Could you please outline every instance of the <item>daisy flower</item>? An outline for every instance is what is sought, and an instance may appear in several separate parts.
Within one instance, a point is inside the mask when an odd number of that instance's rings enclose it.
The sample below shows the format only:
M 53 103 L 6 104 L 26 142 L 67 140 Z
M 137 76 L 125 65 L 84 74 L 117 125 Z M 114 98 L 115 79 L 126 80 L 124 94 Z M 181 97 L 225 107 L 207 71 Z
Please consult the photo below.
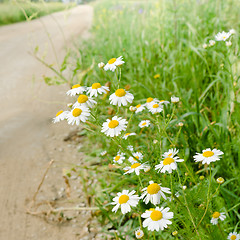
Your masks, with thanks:
M 226 218 L 225 213 L 214 212 L 212 215 L 212 218 L 210 222 L 214 225 L 217 225 L 218 223 L 218 219 L 220 219 L 222 221 Z
M 105 156 L 107 153 L 107 151 L 105 150 L 100 153 L 101 156 Z
M 171 209 L 169 208 L 157 207 L 154 209 L 146 210 L 141 216 L 142 218 L 146 218 L 143 222 L 143 227 L 147 227 L 148 229 L 148 230 L 152 231 L 157 230 L 155 231 L 163 230 L 168 227 L 166 226 L 172 224 L 172 222 L 168 219 L 172 219 L 173 217 L 173 212 L 167 212 Z
M 75 84 L 77 85 L 73 85 L 71 90 L 67 91 L 66 93 L 67 95 L 74 96 L 78 94 L 82 94 L 85 90 L 86 91 L 85 87 L 80 86 L 80 84 Z
M 236 30 L 232 29 L 230 29 L 229 32 L 231 35 L 234 34 L 236 34 Z
M 134 149 L 132 145 L 128 145 L 127 148 L 128 150 L 132 152 Z
M 138 203 L 139 199 L 140 198 L 136 195 L 133 194 L 137 191 L 134 190 L 129 193 L 129 190 L 123 190 L 122 192 L 118 192 L 116 197 L 113 198 L 113 202 L 110 204 L 115 205 L 117 205 L 111 211 L 116 213 L 119 207 L 121 206 L 121 211 L 124 215 L 125 214 L 131 211 L 131 206 L 134 207 L 136 207 Z
M 114 157 L 113 158 L 113 162 L 116 163 L 121 164 L 124 162 L 122 161 L 126 159 L 125 158 L 124 153 L 118 152 L 116 156 Z
M 160 203 L 160 200 L 161 196 L 166 200 L 167 198 L 164 193 L 164 192 L 170 194 L 171 194 L 170 189 L 165 187 L 161 187 L 161 184 L 154 183 L 153 181 L 149 181 L 149 186 L 145 188 L 142 189 L 143 193 L 140 198 L 141 200 L 142 198 L 146 205 L 147 204 L 148 204 L 150 200 L 150 202 L 155 205 Z
M 137 113 L 141 112 L 145 109 L 144 105 L 138 104 L 137 106 L 136 104 L 136 109 L 135 113 Z
M 110 102 L 110 104 L 117 105 L 120 107 L 121 105 L 125 106 L 129 103 L 133 103 L 132 102 L 134 98 L 134 96 L 130 93 L 129 92 L 124 90 L 125 89 L 118 89 L 114 92 L 116 93 L 111 94 L 109 98 Z
M 160 104 L 164 104 L 165 105 L 169 104 L 169 101 L 165 100 L 161 100 L 157 102 Z
M 202 46 L 205 50 L 208 46 L 205 42 Z
M 214 46 L 216 42 L 214 40 L 210 40 L 209 42 L 209 46 Z
M 143 231 L 139 228 L 139 229 L 135 231 L 135 235 L 137 239 L 141 239 L 144 235 Z
M 178 103 L 179 101 L 179 97 L 172 96 L 171 98 L 171 102 L 174 103 Z
M 55 118 L 53 118 L 53 123 L 56 123 L 66 119 L 66 117 L 69 112 L 70 111 L 61 111 L 63 110 L 60 111 L 57 113 Z
M 172 173 L 172 170 L 176 170 L 177 168 L 177 162 L 182 162 L 185 160 L 183 159 L 179 159 L 179 157 L 178 156 L 174 156 L 178 153 L 178 150 L 174 149 L 170 149 L 169 151 L 164 153 L 163 156 L 164 160 L 159 163 L 161 164 L 156 165 L 155 168 L 157 170 L 159 169 L 160 172 L 165 173 L 167 171 L 168 173 Z
M 145 104 L 147 108 L 151 105 L 149 104 L 152 104 L 154 102 L 159 102 L 159 100 L 155 98 L 155 99 L 151 97 L 147 98 L 147 99 Z
M 141 128 L 148 127 L 150 126 L 150 121 L 148 120 L 144 120 L 140 122 L 138 126 Z
M 232 45 L 232 42 L 230 41 L 226 41 L 226 46 L 228 47 Z
M 152 102 L 148 107 L 149 111 L 153 114 L 159 113 L 163 111 L 163 107 L 160 103 Z
M 72 109 L 71 112 L 68 113 L 66 117 L 66 118 L 68 122 L 68 124 L 70 124 L 74 125 L 76 122 L 76 125 L 79 125 L 81 121 L 82 122 L 87 122 L 85 121 L 89 118 L 87 117 L 90 116 L 90 112 L 88 108 L 84 106 L 80 106 L 80 107 Z
M 130 167 L 126 167 L 123 169 L 127 172 L 123 173 L 125 174 L 123 175 L 128 174 L 135 172 L 136 175 L 139 175 L 140 173 L 141 168 L 143 170 L 148 167 L 145 163 L 141 164 L 137 162 L 134 162 Z
M 122 132 L 120 131 L 125 131 L 127 127 L 127 123 L 129 123 L 124 119 L 123 119 L 120 117 L 115 116 L 111 119 L 113 120 L 107 119 L 107 121 L 103 123 L 101 132 L 105 133 L 106 135 L 112 137 L 117 136 Z
M 134 163 L 138 161 L 141 161 L 143 158 L 143 154 L 141 152 L 137 152 L 132 154 L 134 156 L 132 157 L 133 156 L 129 157 L 129 160 L 128 158 L 129 162 L 133 164 Z
M 102 87 L 100 83 L 95 83 L 93 84 L 92 85 L 92 86 L 87 88 L 87 94 L 90 94 L 90 97 L 94 96 L 97 97 L 99 93 L 100 94 L 106 93 L 110 91 L 109 87 L 103 86 Z
M 98 66 L 100 69 L 104 67 L 106 65 L 102 62 L 101 62 L 97 64 L 99 65 Z
M 79 94 L 79 96 L 76 103 L 74 103 L 73 107 L 81 107 L 79 106 L 91 107 L 89 108 L 93 107 L 94 104 L 97 104 L 97 102 L 90 97 L 89 97 L 86 95 L 81 94 L 80 96 Z
M 226 41 L 231 35 L 231 33 L 227 32 L 227 33 L 223 31 L 224 32 L 219 32 L 215 37 L 216 41 Z
M 126 63 L 121 59 L 123 59 L 121 55 L 120 57 L 116 58 L 114 58 L 110 59 L 106 65 L 105 64 L 104 69 L 105 71 L 109 70 L 113 72 L 115 71 L 116 67 L 122 65 L 124 63 Z
M 197 162 L 203 161 L 202 162 L 202 164 L 211 164 L 209 163 L 214 162 L 220 160 L 221 155 L 224 154 L 222 151 L 215 149 L 212 150 L 209 148 L 206 149 L 201 152 L 203 153 L 196 153 L 195 157 L 194 155 L 193 157 L 196 163 Z
M 127 133 L 123 135 L 125 136 L 121 137 L 126 140 L 129 136 L 132 136 L 137 134 L 135 133 Z
M 230 240 L 240 240 L 240 234 L 237 234 L 237 232 L 233 232 L 229 233 L 229 234 L 227 239 Z

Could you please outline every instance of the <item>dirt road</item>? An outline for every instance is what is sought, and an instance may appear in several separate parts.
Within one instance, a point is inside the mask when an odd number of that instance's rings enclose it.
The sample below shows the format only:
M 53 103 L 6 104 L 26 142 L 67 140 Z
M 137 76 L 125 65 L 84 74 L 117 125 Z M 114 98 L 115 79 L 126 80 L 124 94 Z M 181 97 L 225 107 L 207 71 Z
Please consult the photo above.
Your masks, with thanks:
M 81 225 L 73 224 L 58 224 L 54 223 L 48 224 L 41 218 L 26 214 L 26 203 L 33 195 L 50 160 L 54 159 L 58 161 L 47 175 L 46 183 L 47 187 L 43 187 L 40 196 L 44 200 L 58 196 L 61 187 L 65 187 L 62 180 L 60 162 L 70 163 L 80 161 L 81 155 L 72 144 L 62 142 L 64 135 L 69 132 L 70 127 L 63 123 L 55 125 L 50 122 L 56 111 L 66 106 L 65 92 L 69 87 L 46 86 L 42 79 L 42 75 L 49 75 L 51 72 L 29 54 L 38 44 L 40 53 L 46 53 L 46 61 L 55 65 L 63 60 L 65 43 L 70 43 L 72 39 L 80 36 L 86 37 L 91 24 L 93 12 L 90 6 L 79 6 L 68 11 L 56 13 L 30 22 L 19 23 L 7 26 L 0 27 L 0 107 L 1 111 L 0 118 L 0 213 L 1 217 L 0 224 L 0 239 L 8 240 L 49 239 L 69 239 L 81 239 L 84 222 L 83 216 Z M 57 55 L 57 60 L 48 37 L 49 35 Z M 65 37 L 64 41 L 63 32 Z

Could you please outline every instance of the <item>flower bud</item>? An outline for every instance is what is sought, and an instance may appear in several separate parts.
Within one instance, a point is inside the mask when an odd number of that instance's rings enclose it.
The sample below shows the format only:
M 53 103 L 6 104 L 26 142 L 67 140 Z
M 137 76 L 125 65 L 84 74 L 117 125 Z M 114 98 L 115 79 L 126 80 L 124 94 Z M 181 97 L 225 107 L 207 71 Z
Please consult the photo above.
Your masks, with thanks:
M 224 178 L 221 177 L 217 178 L 217 181 L 216 179 L 217 183 L 221 184 L 224 183 L 225 179 L 224 181 Z
M 102 68 L 106 65 L 102 62 L 100 62 L 99 64 L 98 62 L 98 67 L 101 68 Z

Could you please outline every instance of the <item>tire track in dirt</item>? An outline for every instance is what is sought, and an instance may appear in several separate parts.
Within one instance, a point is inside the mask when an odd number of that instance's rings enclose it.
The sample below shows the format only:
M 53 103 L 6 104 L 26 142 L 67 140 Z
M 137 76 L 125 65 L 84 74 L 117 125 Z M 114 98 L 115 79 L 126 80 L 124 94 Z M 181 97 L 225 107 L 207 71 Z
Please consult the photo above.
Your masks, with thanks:
M 1 110 L 0 119 L 0 211 L 1 215 L 0 226 L 0 239 L 14 240 L 39 239 L 77 239 L 77 232 L 67 223 L 59 228 L 58 224 L 48 224 L 39 218 L 25 214 L 25 200 L 33 195 L 48 163 L 51 158 L 66 162 L 76 162 L 83 156 L 74 148 L 62 142 L 64 135 L 69 132 L 69 128 L 66 124 L 52 125 L 51 120 L 56 111 L 66 105 L 65 92 L 68 88 L 67 86 L 48 86 L 40 80 L 42 75 L 49 75 L 51 72 L 29 54 L 38 44 L 41 53 L 47 50 L 46 59 L 47 63 L 57 63 L 47 34 L 49 34 L 57 54 L 58 62 L 62 61 L 65 53 L 64 46 L 78 36 L 87 37 L 92 19 L 93 11 L 90 6 L 79 6 L 68 11 L 55 13 L 30 22 L 26 22 L 0 27 L 0 106 Z M 49 185 L 45 192 L 56 189 L 49 194 L 52 198 L 53 192 L 62 184 L 61 169 L 56 166 L 50 172 L 47 180 Z M 66 42 L 63 38 L 62 31 L 64 32 Z

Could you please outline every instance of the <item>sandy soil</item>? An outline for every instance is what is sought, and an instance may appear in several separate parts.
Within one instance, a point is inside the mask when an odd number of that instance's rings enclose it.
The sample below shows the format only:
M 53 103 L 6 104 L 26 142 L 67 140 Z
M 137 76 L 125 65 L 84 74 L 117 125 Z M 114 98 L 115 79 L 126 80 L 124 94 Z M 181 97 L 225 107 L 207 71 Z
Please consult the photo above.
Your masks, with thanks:
M 62 177 L 62 167 L 68 166 L 72 163 L 80 163 L 83 156 L 76 148 L 75 143 L 63 140 L 69 132 L 76 130 L 63 123 L 55 125 L 51 123 L 52 118 L 58 110 L 64 107 L 66 103 L 65 92 L 68 88 L 67 86 L 46 86 L 41 77 L 52 73 L 29 54 L 38 44 L 41 53 L 46 52 L 46 61 L 55 64 L 63 60 L 65 43 L 70 44 L 73 39 L 80 36 L 87 37 L 93 14 L 92 8 L 88 6 L 79 6 L 69 11 L 57 13 L 29 22 L 0 27 L 0 107 L 1 111 L 0 118 L 0 212 L 1 216 L 0 225 L 0 239 L 8 240 L 49 239 L 93 239 L 92 235 L 88 235 L 88 220 L 90 216 L 89 211 L 74 212 L 71 216 L 73 220 L 65 221 L 56 214 L 57 220 L 50 217 L 40 217 L 26 214 L 26 208 L 35 192 L 46 168 L 51 159 L 56 160 L 48 173 L 42 188 L 37 197 L 37 201 L 46 201 L 60 199 L 67 202 L 65 190 L 66 186 Z M 85 201 L 78 178 L 73 176 L 71 184 L 77 194 L 73 204 L 85 207 Z M 56 61 L 48 36 L 51 37 L 58 59 Z M 65 41 L 62 33 L 65 35 Z

